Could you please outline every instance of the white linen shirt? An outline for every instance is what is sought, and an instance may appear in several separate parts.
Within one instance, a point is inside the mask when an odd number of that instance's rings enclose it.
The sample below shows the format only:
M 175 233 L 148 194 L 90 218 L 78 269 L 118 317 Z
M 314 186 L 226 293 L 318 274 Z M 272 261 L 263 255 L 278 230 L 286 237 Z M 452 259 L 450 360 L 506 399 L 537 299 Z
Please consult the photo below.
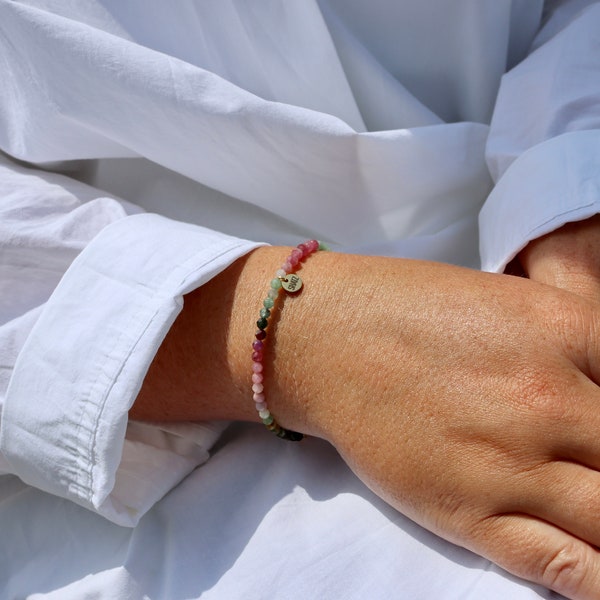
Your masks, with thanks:
M 348 0 L 160 3 L 139 0 L 74 2 L 0 0 L 0 149 L 0 272 L 0 529 L 11 542 L 0 549 L 0 598 L 75 598 L 400 597 L 419 598 L 550 598 L 543 590 L 516 580 L 491 564 L 422 530 L 379 501 L 352 475 L 330 447 L 316 439 L 294 448 L 269 438 L 259 426 L 236 426 L 223 436 L 212 459 L 202 467 L 226 423 L 150 425 L 128 421 L 128 415 L 152 358 L 189 293 L 261 243 L 296 243 L 308 236 L 324 239 L 340 250 L 440 260 L 477 268 L 487 269 L 500 272 L 527 242 L 566 223 L 600 213 L 600 4 L 596 2 L 550 2 L 510 0 L 428 0 L 421 3 Z

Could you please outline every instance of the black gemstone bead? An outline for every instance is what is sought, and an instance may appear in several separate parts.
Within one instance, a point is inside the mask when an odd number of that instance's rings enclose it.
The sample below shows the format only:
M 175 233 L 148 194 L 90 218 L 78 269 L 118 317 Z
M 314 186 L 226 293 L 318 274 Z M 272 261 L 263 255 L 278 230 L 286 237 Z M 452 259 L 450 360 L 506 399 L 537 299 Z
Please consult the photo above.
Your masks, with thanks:
M 257 325 L 259 329 L 263 330 L 267 327 L 268 323 L 268 321 L 266 318 L 262 317 L 257 321 Z
M 289 441 L 301 441 L 305 436 L 301 433 L 281 428 L 281 430 L 279 433 L 275 434 L 282 439 Z

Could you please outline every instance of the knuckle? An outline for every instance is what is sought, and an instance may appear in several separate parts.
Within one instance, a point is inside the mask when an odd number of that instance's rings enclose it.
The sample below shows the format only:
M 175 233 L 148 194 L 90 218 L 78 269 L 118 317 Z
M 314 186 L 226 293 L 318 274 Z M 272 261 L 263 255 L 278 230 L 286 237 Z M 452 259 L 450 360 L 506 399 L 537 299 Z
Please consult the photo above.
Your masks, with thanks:
M 515 378 L 516 391 L 515 396 L 521 410 L 519 412 L 534 416 L 539 419 L 553 421 L 566 419 L 573 408 L 569 400 L 569 395 L 565 393 L 565 379 L 570 373 L 561 373 L 560 378 L 548 365 L 541 367 L 534 364 L 527 364 L 521 366 Z
M 541 582 L 547 587 L 561 593 L 576 594 L 583 586 L 589 566 L 589 555 L 582 543 L 574 540 L 572 542 L 568 542 L 551 555 L 547 561 L 542 565 L 540 576 Z

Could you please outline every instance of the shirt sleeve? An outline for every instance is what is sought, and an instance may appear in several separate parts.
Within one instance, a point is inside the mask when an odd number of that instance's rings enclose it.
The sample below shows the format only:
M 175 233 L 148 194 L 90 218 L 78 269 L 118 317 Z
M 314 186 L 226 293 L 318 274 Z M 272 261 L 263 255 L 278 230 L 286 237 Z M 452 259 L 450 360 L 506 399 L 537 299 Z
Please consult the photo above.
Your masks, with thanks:
M 483 269 L 500 272 L 528 242 L 572 221 L 588 218 L 600 211 L 600 3 L 563 2 L 549 15 L 545 26 L 540 32 L 528 57 L 503 77 L 492 121 L 486 154 L 489 168 L 496 184 L 480 213 L 480 249 Z
M 128 421 L 128 414 L 155 353 L 183 305 L 183 295 L 200 286 L 258 244 L 152 214 L 138 214 L 119 219 L 105 227 L 75 259 L 48 300 L 18 356 L 4 401 L 0 438 L 0 450 L 13 472 L 28 484 L 73 501 L 99 513 L 118 524 L 132 526 L 162 496 L 209 456 L 207 452 L 225 424 L 218 423 L 154 426 Z

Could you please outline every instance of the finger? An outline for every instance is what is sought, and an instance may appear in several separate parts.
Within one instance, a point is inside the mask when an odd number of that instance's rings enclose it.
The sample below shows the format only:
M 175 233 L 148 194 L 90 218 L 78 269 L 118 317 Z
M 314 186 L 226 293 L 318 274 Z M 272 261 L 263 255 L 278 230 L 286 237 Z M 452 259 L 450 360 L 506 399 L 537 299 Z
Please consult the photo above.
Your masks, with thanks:
M 561 426 L 557 428 L 557 439 L 559 443 L 556 447 L 557 454 L 565 459 L 585 465 L 600 471 L 600 387 L 584 373 L 580 372 L 576 374 L 577 384 L 573 386 L 575 396 L 572 401 L 570 411 L 564 413 L 564 420 L 561 420 Z M 595 355 L 599 357 L 591 368 L 591 375 L 600 380 L 600 356 L 597 351 Z
M 568 224 L 546 236 L 533 241 L 519 254 L 520 263 L 530 279 L 576 293 L 589 300 L 600 301 L 600 217 L 597 216 L 586 221 Z
M 535 281 L 553 286 L 576 294 L 592 302 L 600 302 L 600 274 L 596 273 L 596 269 L 590 270 L 585 270 L 581 267 L 576 268 L 568 268 L 564 265 L 555 264 L 544 269 L 539 267 L 531 270 L 529 274 L 529 278 Z
M 597 264 L 588 255 L 585 260 L 577 260 L 573 257 L 568 257 L 551 252 L 540 254 L 532 252 L 529 256 L 535 256 L 535 260 L 522 260 L 527 275 L 532 280 L 572 292 L 591 301 L 600 302 L 600 260 Z
M 489 517 L 480 522 L 475 533 L 477 541 L 471 549 L 486 557 L 513 574 L 557 592 L 573 600 L 600 600 L 600 553 L 589 544 L 550 524 L 526 515 L 510 514 Z
M 545 418 L 538 420 L 538 432 L 546 441 L 546 447 L 550 457 L 580 464 L 600 472 L 600 387 L 582 371 L 571 370 L 565 379 L 568 383 L 568 388 L 553 389 L 543 406 L 538 417 L 542 417 L 543 412 Z
M 516 468 L 520 473 L 510 486 L 506 486 L 506 479 L 500 479 L 494 493 L 495 499 L 508 498 L 508 503 L 497 503 L 495 511 L 517 512 L 536 516 L 596 546 L 600 546 L 600 434 L 599 388 L 580 372 L 576 372 L 577 384 L 570 385 L 566 390 L 560 386 L 565 396 L 553 394 L 539 405 L 534 429 L 531 433 L 538 441 L 534 443 L 536 450 L 519 440 L 523 430 L 517 426 L 512 429 L 516 437 L 507 439 L 511 444 L 510 456 L 518 461 L 509 466 L 511 470 Z M 518 489 L 518 495 L 506 491 Z
M 554 525 L 559 528 L 594 546 L 600 546 L 600 473 L 582 465 L 565 461 L 554 461 L 539 468 L 533 473 L 530 469 L 523 475 L 525 479 L 520 487 L 522 491 L 514 505 L 514 511 L 532 515 Z

